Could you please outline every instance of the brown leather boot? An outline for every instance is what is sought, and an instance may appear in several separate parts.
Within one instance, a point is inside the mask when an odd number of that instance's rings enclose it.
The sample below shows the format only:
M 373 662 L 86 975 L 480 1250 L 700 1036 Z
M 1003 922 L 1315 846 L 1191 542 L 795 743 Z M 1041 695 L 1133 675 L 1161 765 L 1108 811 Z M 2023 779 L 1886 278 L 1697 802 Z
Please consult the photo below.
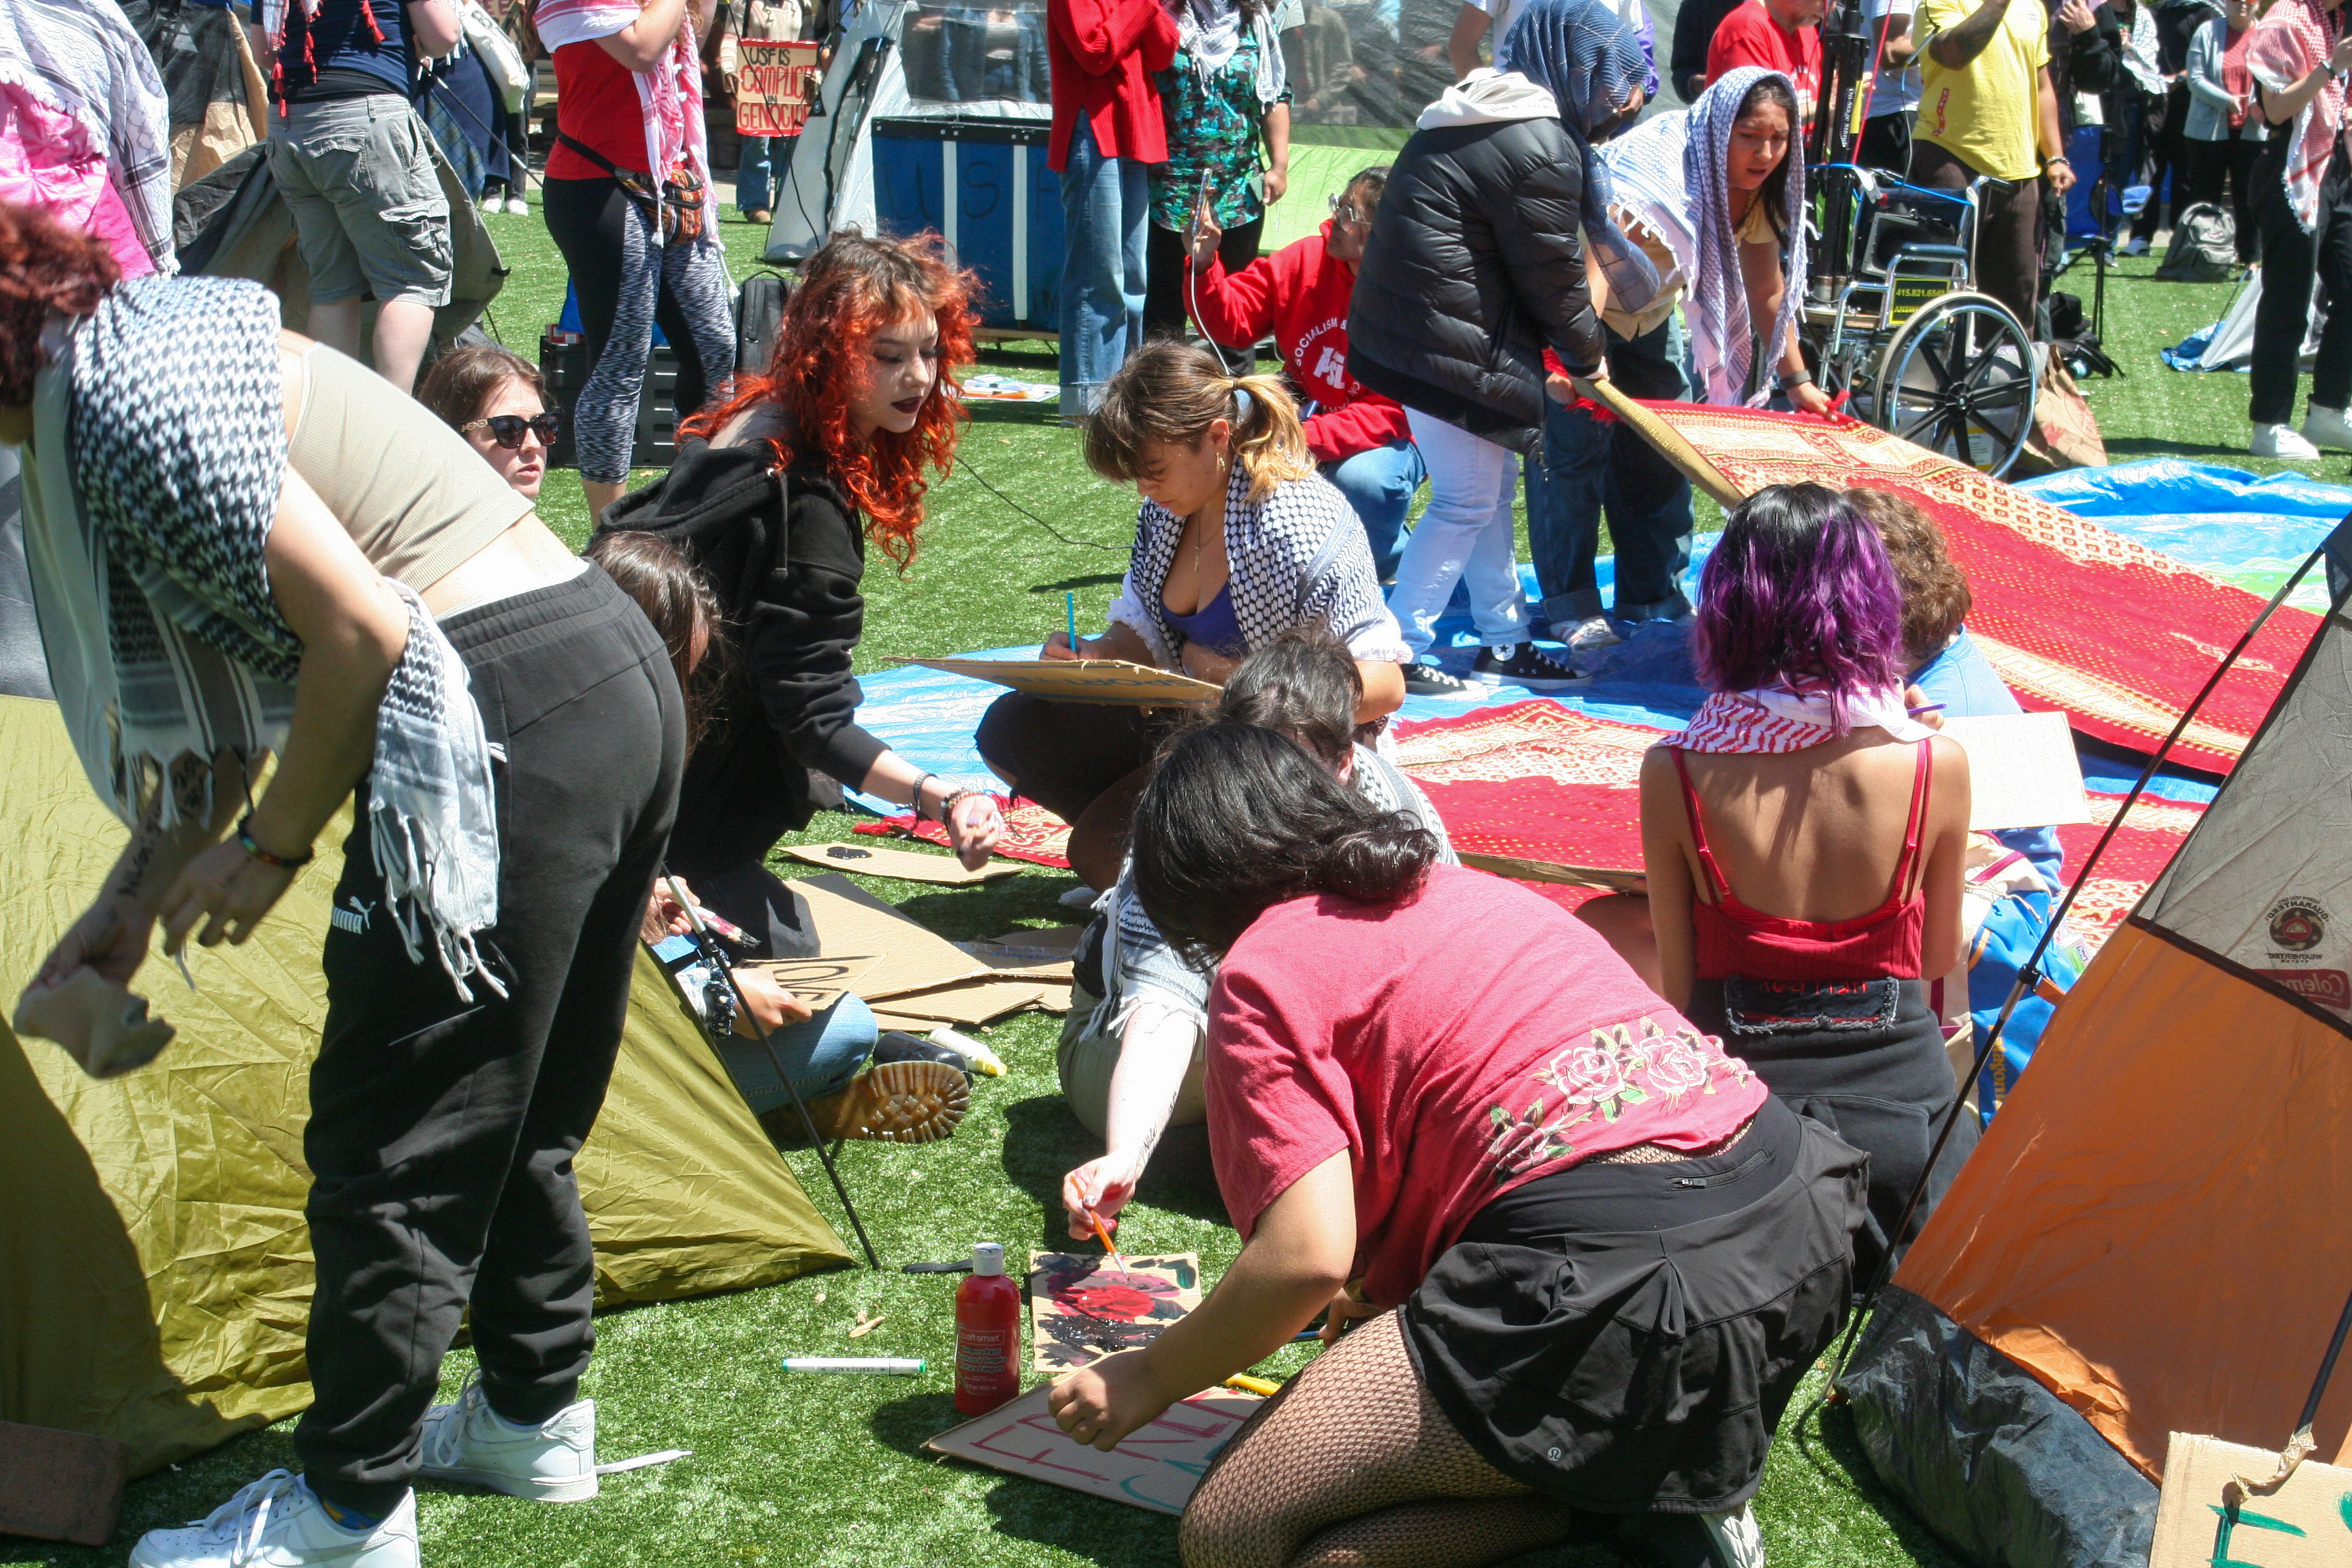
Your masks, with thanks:
M 968 1110 L 969 1088 L 963 1072 L 938 1061 L 893 1061 L 868 1068 L 837 1093 L 808 1100 L 808 1111 L 824 1140 L 862 1139 L 919 1143 L 950 1136 Z M 806 1145 L 806 1128 L 789 1102 L 760 1115 L 761 1125 L 780 1145 Z

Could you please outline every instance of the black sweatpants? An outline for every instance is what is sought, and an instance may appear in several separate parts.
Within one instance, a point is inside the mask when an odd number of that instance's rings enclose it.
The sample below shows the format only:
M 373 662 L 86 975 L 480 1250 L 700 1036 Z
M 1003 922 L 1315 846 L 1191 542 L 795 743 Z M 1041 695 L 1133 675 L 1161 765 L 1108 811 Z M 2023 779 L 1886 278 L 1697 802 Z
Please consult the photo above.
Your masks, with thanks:
M 2204 142 L 2190 140 L 2185 142 L 2189 172 L 2188 202 L 2222 204 L 2227 184 L 2238 260 L 2250 265 L 2259 259 L 2259 222 L 2255 210 L 2252 173 L 2263 144 L 2237 135 L 2221 141 Z
M 2352 168 L 2347 168 L 2347 139 L 2340 136 L 2321 186 L 2314 231 L 2306 233 L 2297 221 L 2283 181 L 2284 144 L 2273 144 L 2255 175 L 2263 266 L 2256 312 L 2250 380 L 2250 420 L 2257 424 L 2293 424 L 2300 351 L 2308 330 L 2315 275 L 2320 283 L 2326 315 L 2312 375 L 2309 404 L 2342 410 L 2352 401 Z
M 2031 334 L 2035 329 L 2042 237 L 2042 183 L 2039 176 L 2009 183 L 2006 189 L 1988 188 L 1979 215 L 1975 282 L 1978 289 L 2006 304 Z M 1981 173 L 1940 144 L 1921 139 L 1913 147 L 1910 183 L 1931 189 L 1963 193 Z
M 1854 161 L 1864 168 L 1890 172 L 1898 177 L 1907 179 L 1912 159 L 1915 110 L 1903 111 L 1867 118 L 1854 153 Z
M 330 1000 L 303 1147 L 313 1179 L 307 1212 L 317 1265 L 307 1350 L 315 1400 L 294 1436 L 312 1489 L 340 1506 L 381 1515 L 395 1507 L 417 1468 L 421 1421 L 436 1392 L 439 1364 L 467 1308 L 491 1406 L 513 1422 L 539 1423 L 574 1401 L 592 1348 L 593 1249 L 572 1166 L 601 1109 L 625 1019 L 637 929 L 674 815 L 686 731 L 682 702 L 667 651 L 637 607 L 594 566 L 572 580 L 456 615 L 442 625 L 466 662 L 489 740 L 506 754 L 496 769 L 500 858 L 499 918 L 478 944 L 508 995 L 472 981 L 473 1000 L 462 1000 L 433 954 L 413 963 L 387 910 L 367 838 L 364 782 L 322 957 Z
M 1185 296 L 1185 257 L 1188 247 L 1183 231 L 1164 227 L 1155 221 L 1147 225 L 1147 296 L 1144 320 L 1146 339 L 1182 335 L 1189 320 L 1189 305 Z M 1262 217 L 1224 231 L 1218 244 L 1218 258 L 1228 276 L 1237 273 L 1256 258 L 1265 220 Z M 1234 374 L 1245 374 L 1253 363 L 1252 345 L 1216 345 L 1216 350 Z

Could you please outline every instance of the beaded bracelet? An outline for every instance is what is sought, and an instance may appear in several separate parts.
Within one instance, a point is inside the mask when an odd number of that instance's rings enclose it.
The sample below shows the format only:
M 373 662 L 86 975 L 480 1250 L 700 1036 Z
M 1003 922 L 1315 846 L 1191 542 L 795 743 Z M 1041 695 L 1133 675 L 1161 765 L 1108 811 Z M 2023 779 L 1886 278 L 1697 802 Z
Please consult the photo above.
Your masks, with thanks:
M 264 864 L 279 869 L 295 870 L 308 865 L 315 857 L 315 848 L 307 849 L 298 857 L 284 857 L 270 852 L 260 847 L 251 835 L 250 830 L 253 816 L 249 812 L 238 824 L 236 833 L 236 839 L 241 848 L 251 858 Z

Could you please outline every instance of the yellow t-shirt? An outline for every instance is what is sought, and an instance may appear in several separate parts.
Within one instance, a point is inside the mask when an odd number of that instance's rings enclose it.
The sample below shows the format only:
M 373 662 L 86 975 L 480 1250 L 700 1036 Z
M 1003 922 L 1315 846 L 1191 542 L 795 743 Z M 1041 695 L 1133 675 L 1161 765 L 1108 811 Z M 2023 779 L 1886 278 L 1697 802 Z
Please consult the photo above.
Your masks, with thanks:
M 1931 52 L 1921 53 L 1922 89 L 1916 135 L 1952 153 L 1979 173 L 2010 180 L 2031 179 L 2040 173 L 2037 137 L 2040 71 L 2048 62 L 2049 16 L 2041 0 L 2011 0 L 2000 29 L 1976 58 L 1958 70 L 1941 66 Z M 1923 38 L 1957 27 L 1979 8 L 1979 0 L 1923 0 L 1914 28 Z

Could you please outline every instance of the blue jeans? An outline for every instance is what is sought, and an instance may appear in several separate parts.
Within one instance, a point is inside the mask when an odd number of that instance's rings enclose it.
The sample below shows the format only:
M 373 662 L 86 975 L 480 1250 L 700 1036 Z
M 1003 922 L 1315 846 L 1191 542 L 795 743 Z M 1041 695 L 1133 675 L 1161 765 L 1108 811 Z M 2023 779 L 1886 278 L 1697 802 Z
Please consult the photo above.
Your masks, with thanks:
M 1340 490 L 1362 523 L 1370 544 L 1379 581 L 1391 581 L 1397 570 L 1400 552 L 1398 539 L 1413 498 L 1427 472 L 1417 448 L 1408 440 L 1396 440 L 1318 468 L 1322 476 Z
M 773 187 L 790 161 L 792 139 L 771 137 L 742 137 L 740 142 L 740 159 L 736 175 L 738 212 L 747 215 L 755 210 L 771 210 Z M 782 158 L 775 156 L 780 142 L 783 144 Z
M 1129 158 L 1105 158 L 1097 153 L 1088 121 L 1081 114 L 1073 132 L 1061 184 L 1066 241 L 1060 291 L 1059 371 L 1063 417 L 1090 415 L 1100 401 L 1102 386 L 1142 342 L 1147 288 L 1146 240 L 1150 216 L 1147 165 Z
M 1615 547 L 1615 616 L 1623 622 L 1679 616 L 1691 609 L 1678 584 L 1689 563 L 1694 522 L 1689 483 L 1673 465 L 1626 426 L 1549 401 L 1541 454 L 1525 460 L 1530 549 L 1541 598 L 1540 617 L 1554 626 L 1568 627 L 1603 613 L 1595 568 L 1600 522 L 1605 509 Z M 1636 398 L 1679 401 L 1688 395 L 1675 317 L 1633 341 L 1607 331 L 1609 374 L 1621 389 Z
M 769 1037 L 792 1084 L 805 1101 L 843 1089 L 870 1057 L 879 1034 L 877 1025 L 866 1004 L 855 995 L 845 995 L 840 1001 L 804 1022 L 774 1032 Z M 778 1079 L 766 1050 L 754 1039 L 730 1035 L 719 1048 L 725 1066 L 754 1113 L 762 1113 L 791 1102 L 785 1085 Z

